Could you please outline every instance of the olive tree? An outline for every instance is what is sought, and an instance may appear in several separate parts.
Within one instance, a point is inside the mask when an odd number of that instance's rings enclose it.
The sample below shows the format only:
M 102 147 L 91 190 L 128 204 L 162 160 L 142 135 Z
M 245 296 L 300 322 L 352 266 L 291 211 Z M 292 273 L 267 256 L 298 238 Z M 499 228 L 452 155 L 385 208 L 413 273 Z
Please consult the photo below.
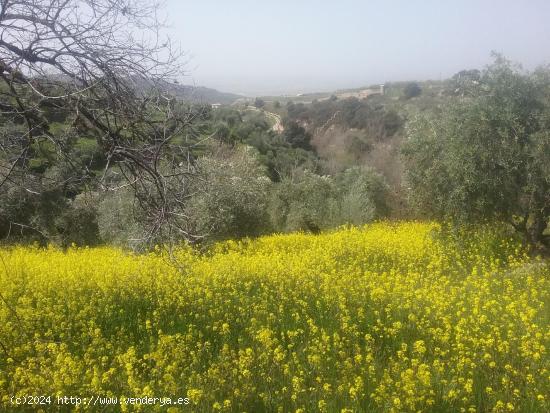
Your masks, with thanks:
M 202 157 L 197 160 L 199 171 L 198 177 L 193 186 L 193 195 L 189 201 L 186 213 L 192 220 L 195 232 L 207 236 L 209 240 L 215 240 L 260 235 L 270 230 L 269 219 L 267 212 L 267 201 L 269 191 L 272 185 L 257 157 L 257 153 L 252 147 L 246 146 L 235 148 L 222 145 L 207 156 Z
M 549 245 L 549 239 L 545 232 L 550 215 L 550 124 L 549 86 L 547 71 L 543 70 L 536 74 L 526 73 L 498 55 L 495 61 L 482 72 L 475 90 L 470 90 L 469 96 L 462 96 L 455 99 L 437 115 L 428 115 L 413 120 L 408 127 L 409 139 L 403 151 L 408 165 L 407 175 L 412 200 L 420 210 L 429 215 L 461 222 L 474 222 L 482 220 L 500 220 L 508 223 L 525 235 L 531 243 Z

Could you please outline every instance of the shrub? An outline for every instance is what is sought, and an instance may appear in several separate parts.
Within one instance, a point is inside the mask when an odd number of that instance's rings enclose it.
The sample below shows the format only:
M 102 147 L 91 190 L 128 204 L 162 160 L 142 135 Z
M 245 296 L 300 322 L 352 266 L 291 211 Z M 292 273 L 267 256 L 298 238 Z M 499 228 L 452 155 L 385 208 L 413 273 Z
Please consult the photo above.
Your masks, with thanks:
M 124 188 L 113 192 L 106 192 L 99 203 L 98 212 L 98 230 L 102 241 L 112 245 L 134 249 L 140 249 L 143 244 L 141 241 L 145 238 L 145 230 L 143 226 L 140 222 L 144 222 L 139 209 L 134 206 L 136 201 L 131 189 Z
M 376 218 L 380 218 L 385 216 L 389 213 L 388 196 L 388 186 L 382 176 L 370 168 L 364 167 L 354 167 L 346 170 L 339 174 L 335 178 L 336 184 L 340 192 L 340 216 L 338 220 L 340 224 L 351 224 L 360 225 L 371 221 Z
M 257 157 L 252 147 L 243 147 L 236 149 L 221 148 L 211 156 L 200 158 L 197 165 L 201 177 L 191 190 L 193 194 L 186 211 L 194 224 L 192 229 L 196 234 L 213 239 L 219 239 L 259 235 L 269 229 L 269 221 L 266 211 L 266 202 L 270 181 L 258 161 Z
M 275 188 L 270 201 L 269 212 L 275 229 L 282 232 L 300 230 L 316 232 L 323 228 L 330 227 L 330 212 L 334 208 L 329 208 L 329 204 L 334 201 L 336 194 L 336 189 L 331 178 L 327 176 L 322 176 L 306 171 L 298 170 L 293 177 L 282 180 Z
M 293 177 L 285 179 L 274 188 L 270 203 L 270 214 L 274 228 L 280 231 L 294 231 L 299 230 L 315 232 L 325 229 L 347 224 L 361 225 L 386 215 L 388 211 L 387 200 L 387 186 L 382 176 L 370 169 L 357 167 L 348 169 L 334 177 L 317 175 L 308 171 L 297 171 Z
M 422 93 L 422 89 L 421 88 L 417 83 L 413 82 L 411 82 L 406 85 L 403 92 L 405 100 L 406 99 L 410 99 L 418 96 Z

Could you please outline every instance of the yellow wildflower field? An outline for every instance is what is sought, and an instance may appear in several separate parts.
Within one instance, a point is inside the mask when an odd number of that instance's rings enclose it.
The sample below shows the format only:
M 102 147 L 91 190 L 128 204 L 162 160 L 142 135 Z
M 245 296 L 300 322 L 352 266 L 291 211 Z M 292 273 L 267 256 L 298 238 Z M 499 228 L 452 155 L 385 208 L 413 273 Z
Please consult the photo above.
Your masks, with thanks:
M 374 223 L 362 228 L 344 228 L 318 235 L 298 234 L 268 236 L 253 240 L 220 242 L 204 253 L 182 246 L 171 257 L 161 251 L 138 255 L 111 248 L 72 248 L 64 252 L 55 248 L 19 247 L 0 249 L 0 402 L 5 410 L 15 409 L 12 398 L 33 395 L 119 398 L 116 406 L 42 406 L 44 410 L 116 411 L 271 412 L 550 412 L 550 267 L 546 261 L 529 258 L 519 243 L 491 226 L 444 235 L 436 223 Z M 188 405 L 169 406 L 121 403 L 131 397 L 186 397 Z

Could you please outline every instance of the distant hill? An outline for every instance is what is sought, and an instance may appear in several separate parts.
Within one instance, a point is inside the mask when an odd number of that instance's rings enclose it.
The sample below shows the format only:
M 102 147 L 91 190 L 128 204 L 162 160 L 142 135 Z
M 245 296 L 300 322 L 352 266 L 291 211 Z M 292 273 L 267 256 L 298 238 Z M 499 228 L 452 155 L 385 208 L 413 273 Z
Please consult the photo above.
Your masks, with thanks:
M 218 103 L 226 105 L 232 104 L 237 100 L 243 98 L 243 96 L 231 93 L 221 92 L 215 89 L 200 86 L 196 86 L 173 84 L 169 84 L 167 87 L 168 91 L 179 99 L 196 103 L 206 103 L 211 104 Z
M 183 85 L 175 83 L 164 82 L 163 89 L 180 100 L 196 103 L 202 103 L 211 104 L 218 103 L 224 105 L 229 105 L 240 99 L 246 98 L 245 96 L 231 93 L 221 92 L 215 89 L 205 87 L 201 86 Z M 146 80 L 140 79 L 133 79 L 134 86 L 139 90 L 143 91 L 148 89 L 152 83 Z M 43 79 L 52 82 L 73 82 L 63 75 L 49 75 Z

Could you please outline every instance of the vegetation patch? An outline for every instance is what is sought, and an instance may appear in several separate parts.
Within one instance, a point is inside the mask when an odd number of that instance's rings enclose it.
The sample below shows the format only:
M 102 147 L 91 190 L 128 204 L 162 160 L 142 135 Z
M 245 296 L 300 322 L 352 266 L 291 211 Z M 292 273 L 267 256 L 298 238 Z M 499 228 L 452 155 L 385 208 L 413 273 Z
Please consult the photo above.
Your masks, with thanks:
M 521 244 L 504 230 L 492 226 L 449 232 L 432 223 L 405 222 L 396 224 L 380 223 L 312 235 L 298 233 L 219 243 L 203 254 L 184 246 L 174 251 L 171 258 L 159 250 L 145 255 L 130 254 L 114 248 L 71 248 L 64 252 L 55 248 L 14 247 L 1 250 L 0 287 L 3 303 L 0 314 L 0 391 L 4 408 L 9 407 L 9 395 L 96 395 L 107 397 L 188 397 L 195 411 L 265 411 L 378 412 L 504 411 L 545 412 L 549 411 L 550 269 L 547 263 L 529 258 Z M 166 411 L 158 406 L 142 406 L 142 411 Z M 118 411 L 120 406 L 105 406 L 104 411 Z

